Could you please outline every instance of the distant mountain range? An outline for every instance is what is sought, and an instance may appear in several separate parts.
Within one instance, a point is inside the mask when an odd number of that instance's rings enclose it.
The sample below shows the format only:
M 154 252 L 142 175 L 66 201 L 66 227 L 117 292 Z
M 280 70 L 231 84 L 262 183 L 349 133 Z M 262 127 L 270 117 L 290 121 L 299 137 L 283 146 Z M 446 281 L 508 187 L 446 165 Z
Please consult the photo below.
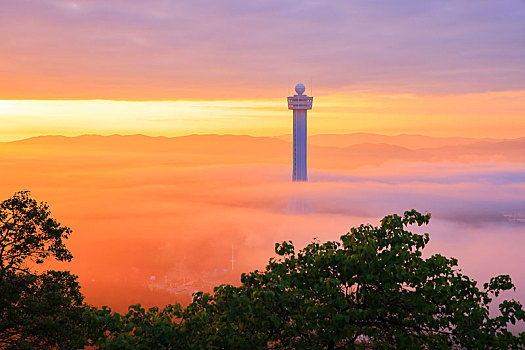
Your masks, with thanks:
M 435 137 L 419 135 L 404 134 L 391 136 L 369 133 L 352 133 L 350 134 L 319 134 L 310 136 L 308 139 L 309 144 L 321 146 L 342 147 L 346 147 L 358 144 L 367 143 L 374 143 L 394 145 L 412 149 L 432 147 L 438 147 L 450 145 L 463 145 L 483 141 L 494 142 L 503 141 L 499 139 L 480 139 L 460 137 Z M 278 138 L 292 143 L 292 134 L 278 136 Z
M 265 163 L 282 164 L 290 164 L 292 155 L 291 135 L 272 137 L 257 137 L 242 135 L 193 135 L 177 137 L 153 137 L 141 135 L 115 136 L 84 135 L 76 137 L 52 136 L 43 136 L 17 141 L 0 143 L 0 158 L 10 158 L 17 155 L 23 158 L 59 158 L 74 155 L 85 158 L 97 157 L 102 162 L 105 156 L 118 155 L 116 162 L 134 163 L 161 161 L 185 166 Z M 379 164 L 391 160 L 416 161 L 420 162 L 459 161 L 490 161 L 525 162 L 525 137 L 514 139 L 445 138 L 416 135 L 401 135 L 393 136 L 359 133 L 342 135 L 334 134 L 316 135 L 309 137 L 308 157 L 310 168 L 349 169 L 365 165 Z

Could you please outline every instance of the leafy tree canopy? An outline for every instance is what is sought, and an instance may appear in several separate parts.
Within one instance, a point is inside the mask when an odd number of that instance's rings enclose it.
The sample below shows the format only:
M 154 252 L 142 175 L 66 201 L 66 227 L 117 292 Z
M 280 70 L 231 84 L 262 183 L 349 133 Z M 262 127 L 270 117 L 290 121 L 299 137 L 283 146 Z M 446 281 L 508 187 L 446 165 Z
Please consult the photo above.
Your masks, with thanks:
M 46 203 L 39 203 L 31 197 L 29 191 L 21 191 L 16 193 L 10 198 L 0 203 L 0 282 L 6 273 L 16 271 L 30 273 L 30 262 L 41 264 L 47 257 L 52 257 L 60 261 L 70 261 L 72 256 L 65 246 L 64 241 L 71 233 L 70 228 L 61 225 L 58 221 L 51 217 L 51 213 Z
M 85 308 L 80 288 L 75 276 L 66 271 L 49 271 L 39 274 L 34 270 L 35 264 L 42 264 L 46 259 L 53 258 L 60 261 L 70 261 L 72 256 L 65 246 L 64 241 L 69 237 L 71 230 L 52 218 L 48 205 L 32 199 L 28 190 L 15 193 L 11 198 L 0 203 L 0 348 L 32 349 L 37 348 L 61 348 L 68 349 L 81 347 L 87 343 L 86 332 L 82 318 Z
M 525 332 L 517 335 L 511 333 L 507 326 L 525 320 L 525 313 L 520 303 L 514 300 L 500 302 L 498 315 L 490 317 L 489 306 L 502 291 L 513 290 L 514 286 L 508 275 L 495 276 L 482 286 L 458 270 L 457 260 L 436 254 L 424 259 L 422 253 L 429 240 L 429 235 L 413 233 L 408 229 L 412 225 L 423 226 L 429 222 L 431 214 L 422 214 L 414 210 L 383 217 L 380 226 L 364 225 L 354 228 L 337 241 L 320 242 L 315 241 L 297 252 L 291 241 L 275 245 L 277 257 L 270 260 L 265 270 L 243 274 L 240 286 L 222 285 L 215 288 L 213 294 L 199 292 L 185 309 L 178 304 L 146 310 L 139 305 L 131 306 L 125 316 L 108 310 L 85 306 L 76 277 L 67 272 L 49 271 L 39 274 L 31 269 L 31 263 L 40 263 L 49 258 L 65 261 L 71 260 L 71 254 L 63 243 L 72 231 L 51 217 L 48 206 L 31 199 L 28 192 L 19 192 L 0 204 L 0 348 L 80 348 L 87 344 L 103 349 L 266 349 L 419 348 L 501 348 L 525 349 Z
M 243 274 L 241 286 L 222 285 L 215 288 L 214 294 L 196 293 L 193 301 L 184 311 L 177 305 L 160 310 L 156 308 L 146 311 L 138 305 L 132 306 L 128 315 L 113 315 L 107 310 L 97 312 L 99 324 L 112 324 L 105 329 L 110 336 L 100 340 L 101 347 L 111 349 L 130 347 L 138 348 L 161 347 L 167 348 L 210 349 L 234 348 L 238 349 L 389 348 L 438 348 L 449 349 L 455 346 L 467 348 L 524 348 L 525 334 L 514 335 L 507 328 L 508 324 L 525 320 L 525 314 L 520 303 L 514 300 L 506 300 L 499 305 L 500 315 L 494 318 L 489 316 L 489 305 L 500 292 L 515 288 L 508 275 L 494 277 L 481 288 L 475 281 L 462 273 L 457 267 L 457 260 L 437 254 L 426 259 L 422 257 L 422 252 L 429 240 L 429 235 L 412 233 L 407 228 L 411 225 L 421 226 L 429 222 L 430 214 L 423 215 L 412 209 L 401 216 L 395 214 L 382 218 L 380 226 L 362 225 L 341 236 L 340 241 L 314 242 L 297 252 L 292 242 L 277 243 L 275 250 L 280 258 L 270 260 L 265 270 Z

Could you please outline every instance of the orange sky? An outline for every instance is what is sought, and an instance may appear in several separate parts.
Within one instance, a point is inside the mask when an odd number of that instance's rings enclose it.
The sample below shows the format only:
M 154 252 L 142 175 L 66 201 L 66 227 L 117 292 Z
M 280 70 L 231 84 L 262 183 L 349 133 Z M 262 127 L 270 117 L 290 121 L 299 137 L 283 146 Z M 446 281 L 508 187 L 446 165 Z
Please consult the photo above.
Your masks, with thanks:
M 20 0 L 3 3 L 0 19 L 2 34 L 0 46 L 0 99 L 82 99 L 145 100 L 214 99 L 227 100 L 281 97 L 286 85 L 301 80 L 308 85 L 313 80 L 318 95 L 331 95 L 340 90 L 363 90 L 384 94 L 453 94 L 524 90 L 524 3 L 520 0 L 502 0 L 495 2 L 428 2 L 408 0 L 401 3 L 384 0 L 369 2 L 330 1 L 220 0 L 175 1 L 155 0 L 146 2 L 121 0 Z
M 172 136 L 196 133 L 271 135 L 289 133 L 291 123 L 284 99 L 295 83 L 302 81 L 315 98 L 309 124 L 309 134 L 324 133 L 374 132 L 390 134 L 408 133 L 447 136 L 490 137 L 518 137 L 524 135 L 525 97 L 524 4 L 519 0 L 504 0 L 496 2 L 425 2 L 410 0 L 400 4 L 387 1 L 366 2 L 330 1 L 277 1 L 203 0 L 184 2 L 157 0 L 145 2 L 86 0 L 21 0 L 4 3 L 0 15 L 2 34 L 0 54 L 0 142 L 45 134 L 144 134 Z
M 171 136 L 190 134 L 230 134 L 275 135 L 291 133 L 291 112 L 287 110 L 284 90 L 282 98 L 251 100 L 225 100 L 207 101 L 191 100 L 169 101 L 119 101 L 97 100 L 67 101 L 45 100 L 0 100 L 0 142 L 42 135 L 60 135 L 72 136 L 86 134 L 139 134 Z M 351 91 L 332 95 L 315 95 L 313 110 L 309 112 L 309 134 L 367 132 L 387 134 L 401 134 L 406 133 L 439 136 L 450 136 L 512 138 L 523 136 L 525 128 L 525 91 L 513 91 L 442 95 L 423 95 L 405 94 L 387 95 L 368 92 Z
M 525 6 L 522 0 L 477 1 L 219 0 L 168 1 L 94 0 L 19 0 L 2 2 L 0 19 L 0 201 L 25 188 L 32 191 L 36 199 L 49 202 L 54 216 L 75 231 L 67 244 L 76 259 L 63 267 L 77 273 L 88 303 L 111 306 L 121 311 L 137 301 L 149 306 L 189 300 L 192 292 L 226 282 L 237 282 L 240 273 L 263 267 L 277 241 L 290 240 L 302 247 L 315 236 L 322 240 L 336 239 L 353 225 L 374 223 L 387 214 L 413 208 L 432 212 L 430 251 L 457 257 L 462 270 L 483 282 L 495 274 L 510 273 L 519 289 L 510 296 L 525 301 L 525 274 L 523 266 L 525 207 L 525 138 Z M 291 184 L 292 147 L 287 134 L 292 133 L 292 115 L 285 103 L 296 82 L 303 82 L 315 103 L 308 116 L 308 134 L 378 133 L 386 135 L 417 134 L 443 137 L 357 135 L 321 136 L 309 139 L 309 184 Z M 297 196 L 308 196 L 315 211 L 301 216 L 288 209 Z M 132 136 L 36 137 L 43 135 L 79 136 L 87 134 Z M 174 138 L 138 136 L 134 134 L 169 137 L 194 134 L 214 134 Z M 281 137 L 220 136 L 216 134 L 264 136 L 285 135 Z M 235 250 L 235 269 L 231 268 L 232 245 Z M 516 139 L 512 140 L 475 140 L 481 138 Z

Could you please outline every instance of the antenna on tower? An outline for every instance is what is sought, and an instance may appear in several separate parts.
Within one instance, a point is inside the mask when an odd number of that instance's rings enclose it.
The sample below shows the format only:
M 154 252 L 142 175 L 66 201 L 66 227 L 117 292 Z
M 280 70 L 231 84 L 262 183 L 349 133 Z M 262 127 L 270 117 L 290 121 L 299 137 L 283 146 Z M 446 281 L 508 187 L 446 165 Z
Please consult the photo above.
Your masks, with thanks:
M 232 249 L 231 264 L 231 270 L 233 273 L 234 267 L 234 245 L 232 242 Z

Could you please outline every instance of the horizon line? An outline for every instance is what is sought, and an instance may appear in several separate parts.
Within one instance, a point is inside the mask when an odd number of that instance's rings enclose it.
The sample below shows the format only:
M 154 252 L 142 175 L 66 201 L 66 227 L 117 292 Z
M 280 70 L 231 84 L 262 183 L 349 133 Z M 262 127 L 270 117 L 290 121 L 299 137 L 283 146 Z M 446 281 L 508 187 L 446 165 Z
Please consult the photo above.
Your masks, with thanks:
M 292 137 L 292 133 L 279 134 L 273 135 L 258 135 L 230 133 L 191 133 L 171 136 L 165 135 L 153 135 L 142 133 L 114 133 L 108 134 L 85 133 L 76 135 L 52 134 L 45 134 L 14 139 L 6 141 L 0 141 L 0 143 L 8 143 L 46 137 L 80 138 L 81 137 L 134 137 L 161 138 L 170 139 L 195 136 L 227 136 L 240 137 L 245 136 L 255 138 L 275 138 Z M 505 138 L 497 137 L 476 137 L 454 136 L 443 136 L 427 135 L 419 133 L 396 133 L 392 134 L 367 132 L 330 133 L 317 133 L 306 136 L 309 138 L 317 136 L 362 135 L 393 137 L 411 136 L 432 138 L 437 139 L 461 139 L 484 140 L 515 140 L 525 137 L 525 136 Z

